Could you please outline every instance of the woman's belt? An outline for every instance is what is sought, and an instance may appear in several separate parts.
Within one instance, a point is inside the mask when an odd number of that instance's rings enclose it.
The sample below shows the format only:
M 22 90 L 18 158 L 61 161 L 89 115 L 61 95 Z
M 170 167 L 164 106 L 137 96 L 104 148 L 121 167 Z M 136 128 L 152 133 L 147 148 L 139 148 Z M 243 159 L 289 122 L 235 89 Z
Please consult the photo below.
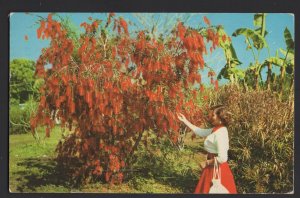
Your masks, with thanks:
M 218 155 L 214 153 L 207 153 L 207 158 L 208 160 L 212 159 Z

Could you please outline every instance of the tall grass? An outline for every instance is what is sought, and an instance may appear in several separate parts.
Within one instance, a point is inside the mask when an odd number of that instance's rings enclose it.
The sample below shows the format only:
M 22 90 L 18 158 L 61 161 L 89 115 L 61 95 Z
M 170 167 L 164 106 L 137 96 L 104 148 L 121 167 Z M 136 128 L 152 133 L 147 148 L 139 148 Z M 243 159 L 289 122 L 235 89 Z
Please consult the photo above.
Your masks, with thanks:
M 219 92 L 212 94 L 208 102 L 211 104 L 223 104 L 227 106 L 229 111 L 233 114 L 233 121 L 229 127 L 230 139 L 230 146 L 229 157 L 236 181 L 237 186 L 239 193 L 285 193 L 293 191 L 294 152 L 294 109 L 289 100 L 284 101 L 280 100 L 275 94 L 269 91 L 254 91 L 244 92 L 237 87 L 233 86 L 224 86 Z

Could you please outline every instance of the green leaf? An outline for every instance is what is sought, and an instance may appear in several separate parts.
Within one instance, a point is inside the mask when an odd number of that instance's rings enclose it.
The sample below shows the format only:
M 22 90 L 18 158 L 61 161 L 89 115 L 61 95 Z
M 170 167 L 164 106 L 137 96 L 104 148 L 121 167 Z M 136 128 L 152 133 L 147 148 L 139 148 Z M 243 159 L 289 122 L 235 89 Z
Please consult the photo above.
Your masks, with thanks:
M 290 61 L 294 60 L 295 59 L 294 52 L 290 51 L 289 51 L 288 55 L 287 52 L 287 51 L 282 49 L 281 47 L 280 49 L 279 49 L 283 56 L 285 57 L 287 55 L 287 60 Z
M 294 52 L 294 50 L 295 46 L 294 41 L 290 32 L 287 27 L 286 29 L 285 27 L 284 35 L 287 48 L 287 50 Z
M 226 64 L 222 69 L 218 75 L 217 78 L 219 79 L 223 78 L 228 79 L 230 79 L 230 74 L 228 73 L 230 68 L 233 68 L 241 64 L 241 63 L 238 59 L 234 48 L 232 44 L 227 37 L 228 37 L 225 31 L 222 26 L 218 26 L 216 29 L 219 36 L 219 40 L 220 46 L 223 50 L 225 55 L 226 60 Z M 226 40 L 224 42 L 222 36 L 226 36 Z
M 229 48 L 231 55 L 232 59 L 237 60 L 238 60 L 235 50 L 232 44 L 231 44 Z
M 219 36 L 219 41 L 220 47 L 225 48 L 229 47 L 231 45 L 231 41 L 230 43 L 229 39 L 226 38 L 225 43 L 222 38 L 224 36 L 228 37 L 228 36 L 223 27 L 222 26 L 218 26 L 217 28 L 217 32 Z
M 265 17 L 266 19 L 266 14 L 262 13 L 258 13 L 254 15 L 254 26 L 256 26 L 259 28 L 255 30 L 255 32 L 265 38 L 266 34 L 267 36 L 266 26 Z M 259 48 L 263 48 L 262 44 L 261 43 Z
M 253 20 L 254 26 L 256 26 L 261 27 L 263 23 L 263 21 L 264 13 L 258 13 L 254 15 L 254 22 Z
M 221 70 L 218 75 L 217 78 L 219 80 L 222 78 L 228 79 L 228 75 L 226 67 L 226 64 Z
M 11 61 L 9 66 L 10 68 L 10 97 L 22 101 L 20 102 L 24 102 L 32 92 L 32 87 L 34 83 L 35 79 L 34 72 L 35 74 L 35 62 L 31 60 L 21 58 L 19 59 L 15 59 Z
M 286 72 L 291 75 L 292 73 L 293 75 L 294 70 L 294 66 L 292 64 L 288 64 L 286 68 Z
M 259 29 L 255 29 L 255 33 L 256 32 L 259 34 L 261 34 L 262 30 L 262 28 L 257 28 Z M 268 33 L 265 29 L 264 36 L 265 38 Z
M 240 76 L 240 77 L 244 75 L 240 74 L 240 72 L 234 72 L 238 70 L 243 71 L 235 67 L 237 66 L 241 64 L 243 64 L 237 59 L 233 59 L 231 60 L 230 61 L 230 66 L 228 63 L 222 68 L 217 77 L 217 79 L 219 79 L 220 81 L 221 78 L 230 79 L 230 75 L 233 74 Z M 237 74 L 234 73 L 239 73 Z
M 228 72 L 230 73 L 228 74 L 233 74 L 239 78 L 239 79 L 243 79 L 245 76 L 245 72 L 244 71 L 240 69 L 235 67 L 236 68 L 230 68 Z
M 256 70 L 257 66 L 255 64 L 251 63 L 250 63 L 247 69 L 248 70 Z
M 271 57 L 265 60 L 265 64 L 270 63 L 276 66 L 281 67 L 283 66 L 283 63 L 285 67 L 286 65 L 286 63 L 284 63 L 284 59 L 276 57 Z
M 234 36 L 243 35 L 247 38 L 250 38 L 253 42 L 254 47 L 257 49 L 261 49 L 268 46 L 266 41 L 264 37 L 263 37 L 253 30 L 246 28 L 239 28 L 231 35 Z
M 231 67 L 234 67 L 242 64 L 242 62 L 241 62 L 237 59 L 232 59 L 230 63 L 231 63 Z

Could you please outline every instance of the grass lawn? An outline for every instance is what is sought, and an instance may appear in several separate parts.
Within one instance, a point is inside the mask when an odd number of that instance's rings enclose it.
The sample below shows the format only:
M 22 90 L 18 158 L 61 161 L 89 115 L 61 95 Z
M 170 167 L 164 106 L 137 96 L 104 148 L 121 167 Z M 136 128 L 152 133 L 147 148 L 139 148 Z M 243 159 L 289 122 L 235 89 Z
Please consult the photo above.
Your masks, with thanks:
M 56 127 L 52 132 L 50 138 L 43 139 L 44 132 L 39 132 L 42 141 L 38 144 L 31 134 L 10 135 L 9 142 L 9 186 L 12 192 L 44 192 L 48 193 L 57 192 L 83 192 L 118 193 L 192 193 L 194 188 L 197 183 L 200 171 L 198 164 L 205 156 L 201 154 L 202 148 L 202 139 L 196 139 L 191 142 L 190 133 L 186 138 L 186 148 L 182 151 L 175 151 L 163 156 L 158 155 L 151 159 L 149 163 L 140 162 L 139 165 L 144 165 L 141 171 L 132 176 L 122 184 L 117 186 L 110 186 L 101 182 L 92 184 L 83 185 L 79 187 L 72 187 L 64 174 L 64 170 L 59 170 L 56 168 L 55 155 L 56 157 L 55 148 L 61 137 L 61 133 L 60 128 Z M 147 157 L 147 153 L 142 153 L 138 156 L 143 156 L 142 161 Z

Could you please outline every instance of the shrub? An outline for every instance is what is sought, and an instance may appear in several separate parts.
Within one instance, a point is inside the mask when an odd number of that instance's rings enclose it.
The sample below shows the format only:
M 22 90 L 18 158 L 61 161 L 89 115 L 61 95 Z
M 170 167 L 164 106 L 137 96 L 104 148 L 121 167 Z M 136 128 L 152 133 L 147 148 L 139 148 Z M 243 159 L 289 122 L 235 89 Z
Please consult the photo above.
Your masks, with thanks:
M 12 104 L 10 105 L 9 114 L 9 122 L 10 120 L 9 129 L 9 133 L 12 134 L 17 134 L 28 133 L 26 132 L 30 131 L 30 123 L 29 125 L 31 115 L 36 111 L 37 104 L 34 100 L 30 99 L 22 106 L 21 106 L 17 104 Z
M 35 80 L 36 80 L 34 76 L 35 67 L 35 63 L 33 60 L 23 59 L 15 59 L 11 61 L 10 62 L 10 82 L 9 80 L 10 86 L 9 85 L 10 91 L 10 98 L 15 100 L 19 103 L 23 103 L 29 99 L 30 95 L 37 95 L 39 90 L 34 88 Z
M 294 136 L 294 110 L 292 105 L 287 101 L 281 102 L 279 98 L 269 91 L 258 91 L 242 92 L 238 87 L 230 86 L 225 86 L 217 93 L 212 95 L 209 102 L 212 104 L 223 104 L 228 106 L 228 108 L 233 115 L 233 123 L 229 126 L 230 142 L 230 146 L 229 157 L 231 166 L 233 171 L 239 193 L 285 193 L 293 191 L 293 162 L 294 152 L 293 148 Z
M 206 52 L 206 48 L 211 45 L 211 52 L 218 44 L 219 36 L 210 27 L 204 28 L 206 37 L 195 30 L 185 26 L 179 21 L 173 33 L 163 40 L 150 39 L 147 32 L 143 31 L 130 35 L 127 23 L 122 17 L 118 18 L 112 12 L 105 23 L 95 19 L 91 24 L 85 22 L 80 25 L 86 30 L 80 35 L 79 44 L 80 48 L 76 48 L 75 43 L 68 36 L 63 26 L 50 15 L 44 20 L 40 20 L 40 26 L 37 30 L 37 37 L 51 40 L 49 47 L 44 49 L 36 64 L 36 73 L 39 77 L 43 78 L 45 82 L 40 90 L 41 96 L 37 114 L 31 119 L 30 123 L 32 128 L 42 125 L 46 126 L 46 136 L 50 137 L 50 129 L 55 126 L 50 113 L 59 109 L 57 117 L 61 120 L 61 127 L 68 125 L 75 132 L 63 140 L 58 146 L 58 163 L 66 167 L 73 165 L 73 160 L 82 163 L 74 172 L 73 177 L 83 181 L 87 178 L 92 177 L 96 179 L 104 177 L 106 181 L 115 184 L 121 183 L 124 176 L 121 169 L 128 167 L 141 141 L 144 131 L 153 130 L 159 138 L 166 136 L 176 144 L 178 137 L 181 122 L 176 118 L 176 112 L 189 112 L 189 119 L 193 121 L 193 117 L 202 117 L 199 107 L 194 104 L 192 99 L 196 99 L 197 91 L 194 87 L 195 83 L 202 85 L 199 70 L 203 70 L 205 66 L 203 56 Z M 44 70 L 47 64 L 53 65 L 50 69 Z M 115 28 L 109 25 L 113 18 Z M 213 81 L 214 74 L 210 74 L 211 78 Z
M 18 106 L 20 105 L 12 105 L 10 106 L 9 117 L 10 122 L 9 127 L 9 133 L 12 134 L 17 134 L 26 133 L 26 131 L 30 129 L 30 127 L 29 125 L 27 126 L 25 121 L 24 120 L 25 115 L 24 110 L 23 110 Z

